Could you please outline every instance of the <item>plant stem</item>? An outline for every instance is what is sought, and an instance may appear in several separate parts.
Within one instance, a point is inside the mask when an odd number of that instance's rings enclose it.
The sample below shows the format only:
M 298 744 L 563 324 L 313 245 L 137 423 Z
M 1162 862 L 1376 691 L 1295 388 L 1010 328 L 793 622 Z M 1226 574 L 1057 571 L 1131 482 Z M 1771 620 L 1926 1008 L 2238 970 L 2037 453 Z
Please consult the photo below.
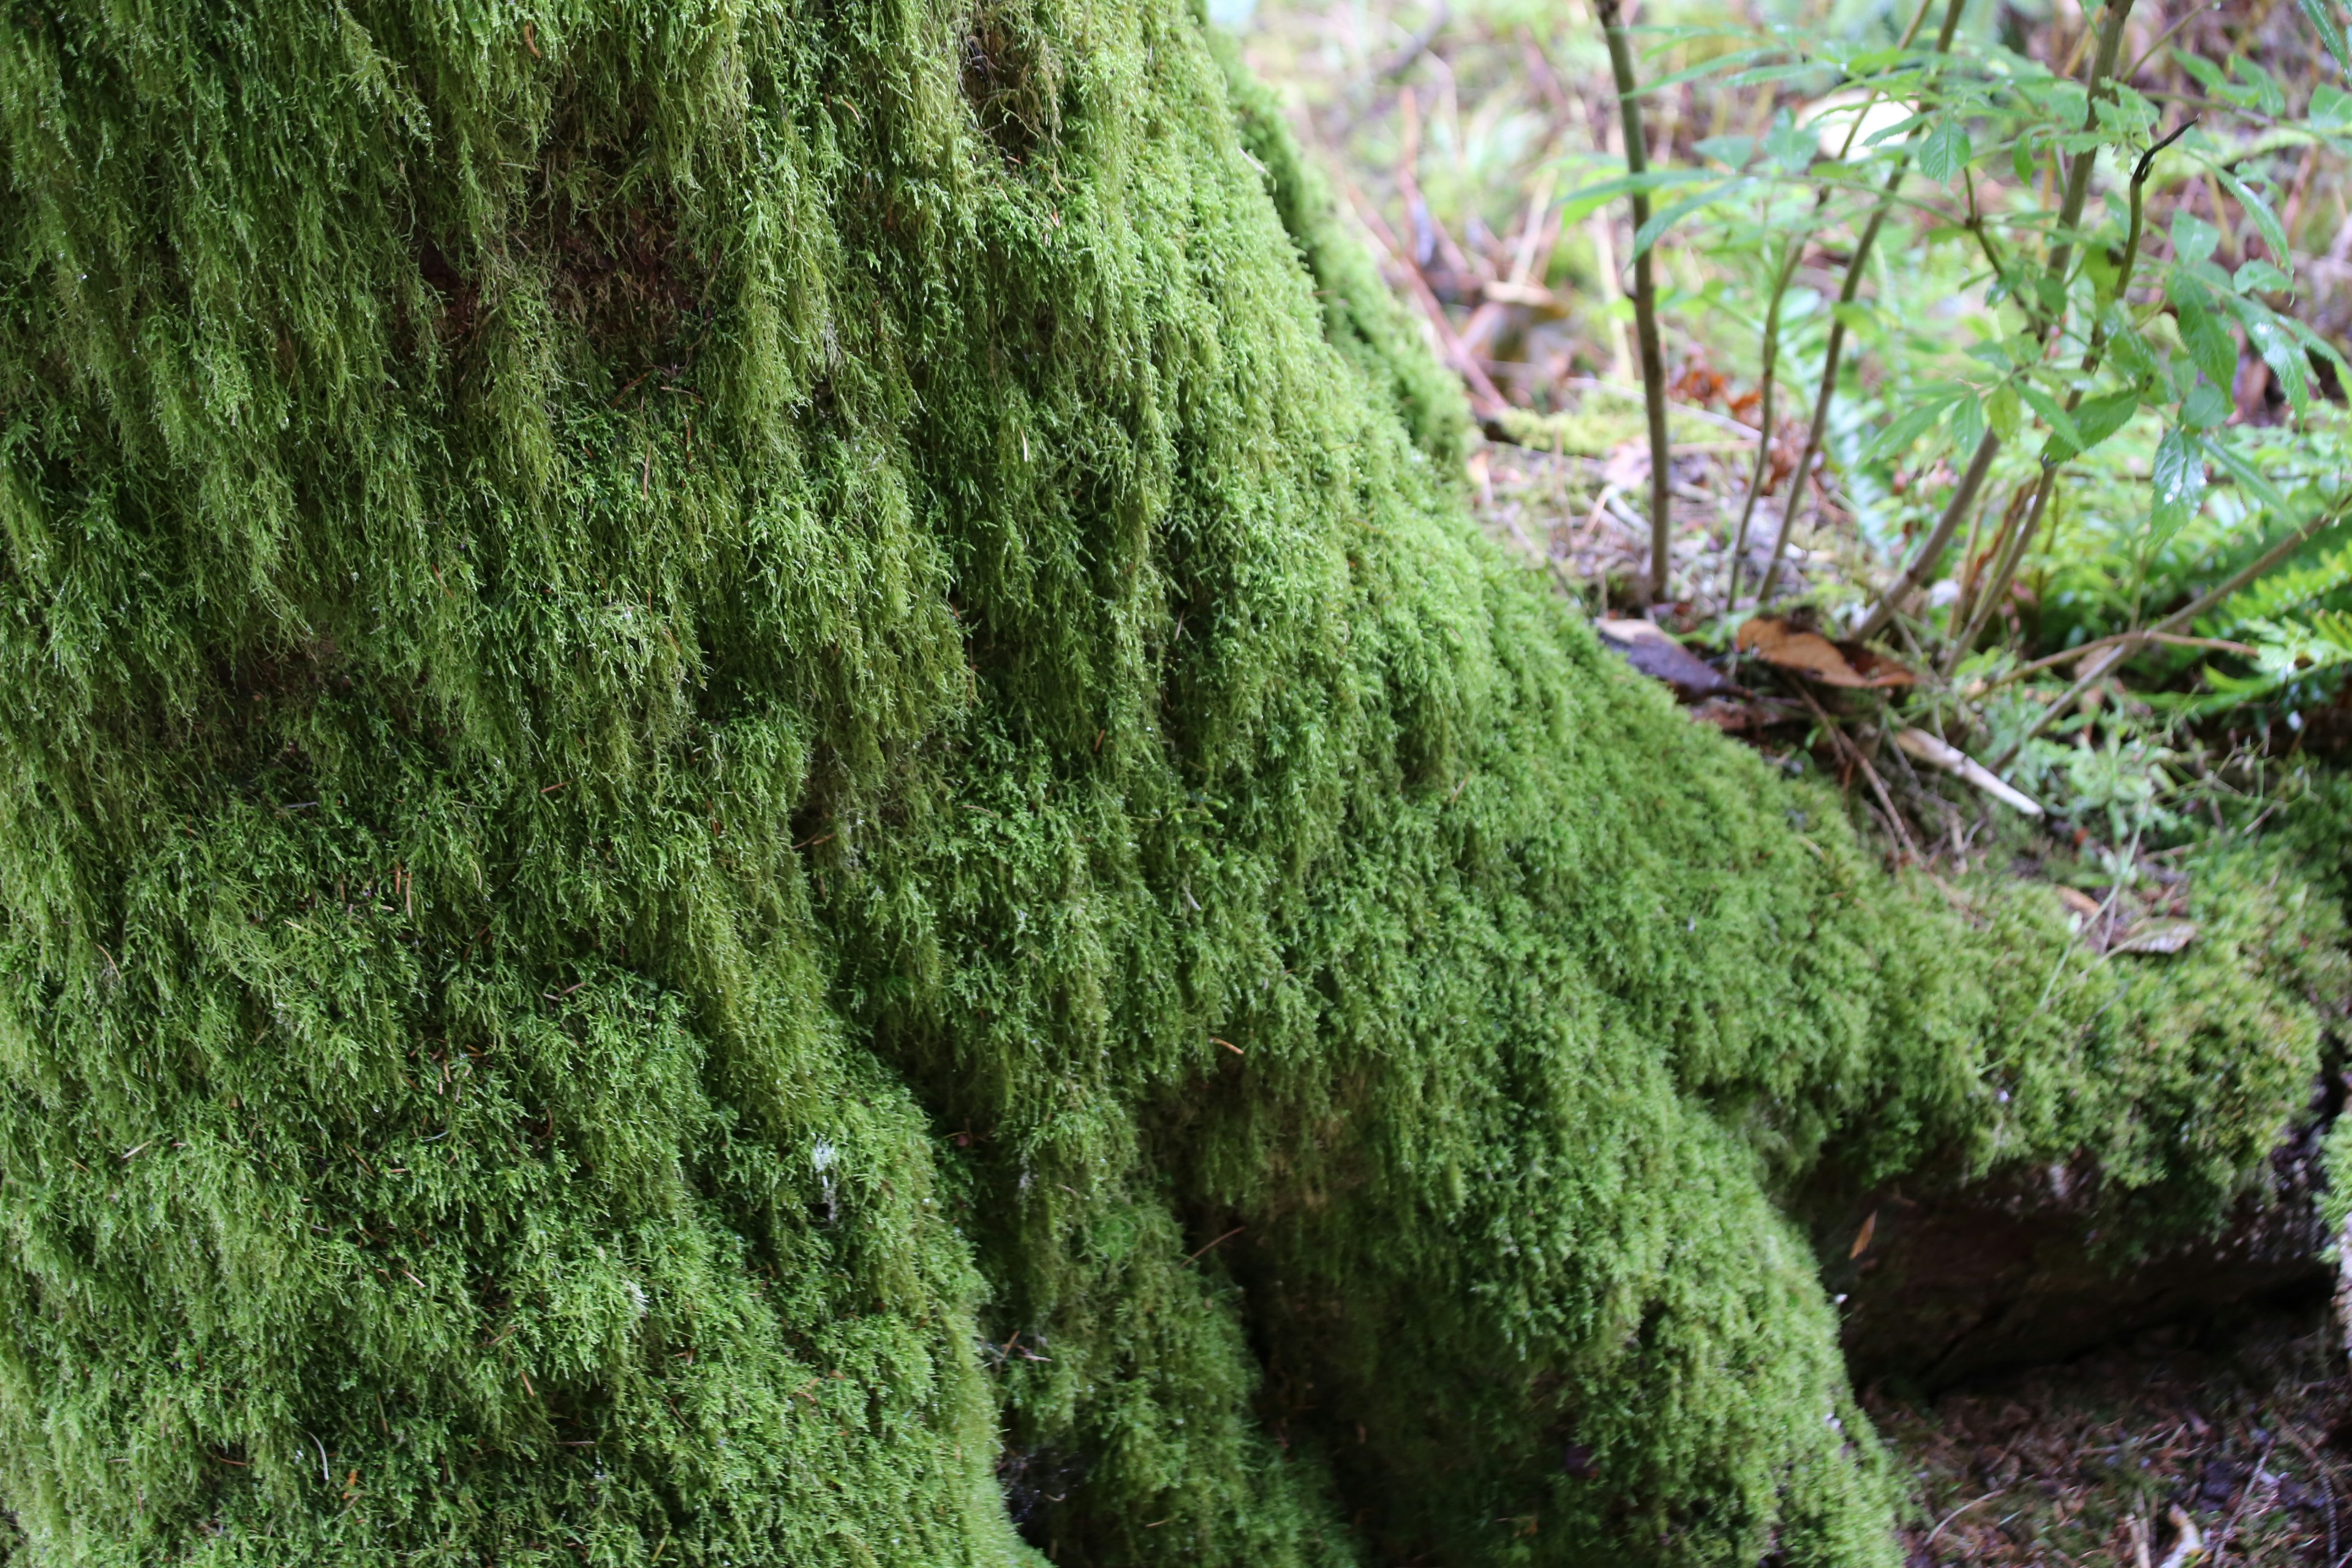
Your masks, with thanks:
M 1780 324 L 1782 305 L 1802 252 L 1805 236 L 1790 240 L 1768 305 L 1761 354 L 1759 426 L 1756 457 L 1735 535 L 1724 607 L 1726 614 L 1735 613 L 1750 527 L 1769 465 L 1776 422 L 1775 404 Z
M 1961 486 L 1927 542 L 1883 595 L 1855 636 L 1865 639 L 1883 628 L 1903 601 L 1938 560 L 1974 499 L 1976 489 L 2002 444 L 1999 433 L 1988 428 L 1980 440 Z M 2045 268 L 2046 276 L 2063 287 L 2071 267 L 2073 233 L 2080 220 L 2096 156 L 2095 147 L 2076 153 L 2069 168 L 2057 226 L 2058 235 Z M 2116 60 L 2133 0 L 2111 0 L 2086 80 L 2086 132 L 2096 132 L 2098 100 Z M 2036 337 L 2045 343 L 2057 322 L 2042 315 L 2037 304 Z M 2021 558 L 2022 547 L 2039 516 L 2021 528 L 2012 555 Z M 1993 605 L 2007 584 L 2001 582 L 1983 603 Z
M 1633 300 L 1651 453 L 1651 562 L 1645 597 L 1654 604 L 1665 599 L 1670 559 L 1671 518 L 1669 479 L 1670 453 L 1663 354 L 1656 315 L 1652 246 L 1639 245 L 1638 237 L 1651 217 L 1647 190 L 1636 189 L 1630 197 L 1638 247 L 1633 261 Z M 1633 57 L 1623 25 L 1620 0 L 1598 0 L 1620 108 L 1628 174 L 1639 177 L 1648 170 Z
M 1943 668 L 1948 676 L 1974 647 L 2011 584 L 2045 511 L 2060 465 L 2051 462 L 2047 447 L 2028 517 L 2002 552 L 1984 595 L 1978 600 L 1963 632 L 1948 647 Z M 2156 155 L 2187 132 L 2196 122 L 2194 117 L 2149 146 L 2137 163 L 2129 188 L 2129 217 L 2126 239 L 2118 272 L 2116 295 L 2118 301 L 2126 300 L 2144 235 L 2143 197 Z M 2085 381 L 2101 364 L 2106 342 L 2104 321 L 2095 323 L 2085 349 L 2082 374 Z M 2071 392 L 2066 407 L 2070 415 L 2083 399 L 2081 386 Z
M 1759 605 L 1770 600 L 1796 517 L 1803 506 L 1812 465 L 1821 449 L 1842 359 L 1845 331 L 1843 317 L 1833 313 L 1824 353 L 1823 370 L 1802 456 L 1795 469 L 1759 594 Z M 1841 306 L 1852 304 L 1857 297 L 1868 258 L 1893 205 L 1895 195 L 1907 174 L 1910 154 L 1907 148 L 1899 153 L 1848 265 L 1839 300 Z M 1968 0 L 1949 0 L 1933 52 L 1939 57 L 1948 51 Z

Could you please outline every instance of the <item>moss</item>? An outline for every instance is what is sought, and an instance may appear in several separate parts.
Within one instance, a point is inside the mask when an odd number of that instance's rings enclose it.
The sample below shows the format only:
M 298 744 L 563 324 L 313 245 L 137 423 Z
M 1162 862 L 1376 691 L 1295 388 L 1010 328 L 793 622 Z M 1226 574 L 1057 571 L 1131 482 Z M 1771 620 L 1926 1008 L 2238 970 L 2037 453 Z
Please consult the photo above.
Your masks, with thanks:
M 1475 535 L 1456 500 L 1454 403 L 1267 110 L 1194 15 L 1149 0 L 1041 0 L 990 6 L 247 5 L 45 12 L 0 39 L 0 383 L 6 390 L 0 649 L 0 1488 L 34 1558 L 61 1563 L 1019 1563 L 1580 1562 L 1891 1563 L 1890 1480 L 1848 1395 L 1812 1260 L 1773 1200 L 1810 1177 L 2089 1154 L 2181 1226 L 2240 1194 L 2315 1065 L 2315 1030 L 2240 893 L 2231 942 L 2172 968 L 2069 970 L 2054 910 L 1884 876 L 1824 798 L 1690 725 Z

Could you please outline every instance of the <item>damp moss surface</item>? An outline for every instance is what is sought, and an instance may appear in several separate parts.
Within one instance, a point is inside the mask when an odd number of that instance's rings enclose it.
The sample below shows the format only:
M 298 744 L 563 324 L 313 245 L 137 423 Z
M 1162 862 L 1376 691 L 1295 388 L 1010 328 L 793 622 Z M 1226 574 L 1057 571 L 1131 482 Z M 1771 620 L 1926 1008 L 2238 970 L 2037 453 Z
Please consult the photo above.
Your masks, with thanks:
M 1689 723 L 1475 531 L 1458 493 L 1462 405 L 1227 45 L 1174 0 L 528 4 L 152 0 L 16 8 L 0 52 L 0 1495 L 26 1564 L 941 1564 L 1892 1563 L 1899 1489 L 1848 1390 L 1814 1258 L 1780 1200 L 1803 1184 L 2075 1160 L 2149 1233 L 2198 1227 L 2259 1191 L 2264 1151 L 2305 1101 L 2339 936 L 2332 883 L 2280 857 L 2216 856 L 2196 879 L 2208 938 L 2175 960 L 2088 959 L 2043 891 L 1887 875 L 1827 795 Z

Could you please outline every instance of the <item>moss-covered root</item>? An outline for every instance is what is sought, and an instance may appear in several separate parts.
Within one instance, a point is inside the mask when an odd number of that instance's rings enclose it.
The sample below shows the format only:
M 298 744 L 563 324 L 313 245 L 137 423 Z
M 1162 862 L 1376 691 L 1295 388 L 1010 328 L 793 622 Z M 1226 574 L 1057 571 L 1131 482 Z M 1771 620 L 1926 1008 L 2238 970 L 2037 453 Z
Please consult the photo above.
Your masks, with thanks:
M 2029 997 L 2065 944 L 2051 911 L 1959 910 L 1869 865 L 1825 797 L 1790 789 L 1624 679 L 1562 609 L 1497 561 L 1457 510 L 1454 403 L 1266 109 L 1194 15 L 1164 0 L 987 0 L 981 5 L 159 3 L 50 6 L 0 45 L 0 1495 L 41 1563 L 1115 1563 L 1349 1564 L 1426 1552 L 1465 1563 L 1889 1563 L 1889 1484 L 1846 1394 L 1821 1288 L 1770 1197 L 1829 1162 L 1854 1176 L 2109 1146 L 2065 1097 L 2157 1034 L 2164 997 L 2092 980 Z M 2191 1220 L 2233 1192 L 2261 1149 L 2155 1098 L 2219 1076 L 2252 1126 L 2288 1115 L 2311 1052 L 2308 1010 L 2261 968 L 2157 1078 L 2120 1071 L 2098 1114 L 2146 1106 L 2133 1179 Z

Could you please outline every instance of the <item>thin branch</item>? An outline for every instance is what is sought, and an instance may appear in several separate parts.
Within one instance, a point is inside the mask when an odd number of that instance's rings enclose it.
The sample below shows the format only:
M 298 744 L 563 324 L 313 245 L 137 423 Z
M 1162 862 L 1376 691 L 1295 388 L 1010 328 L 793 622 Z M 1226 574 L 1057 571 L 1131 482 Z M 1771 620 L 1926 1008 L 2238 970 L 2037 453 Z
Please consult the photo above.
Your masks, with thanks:
M 1887 588 L 1856 635 L 1863 639 L 1876 634 L 1941 556 L 1974 496 L 1975 487 L 1964 479 L 1961 489 L 1909 564 Z M 2044 273 L 2063 286 L 2072 267 L 2072 234 L 2079 225 L 2098 150 L 2088 147 L 2075 155 L 2070 166 L 2054 242 Z M 2124 26 L 2134 0 L 2111 0 L 2100 33 L 2098 47 L 2086 79 L 2086 132 L 2097 130 L 2097 107 L 2119 51 Z M 1998 431 L 1987 429 L 1967 470 L 1979 483 L 2002 444 Z M 2046 344 L 2053 323 L 2044 319 L 2036 325 L 2036 337 Z
M 1633 301 L 1651 450 L 1651 563 L 1645 595 L 1654 603 L 1665 599 L 1670 562 L 1671 507 L 1669 482 L 1670 456 L 1663 354 L 1657 321 L 1652 247 L 1639 248 L 1633 261 Z M 1598 0 L 1620 106 L 1627 173 L 1637 176 L 1646 172 L 1647 163 L 1633 50 L 1623 26 L 1620 0 Z M 1636 189 L 1630 199 L 1636 236 L 1651 220 L 1647 191 Z
M 1961 635 L 1953 640 L 1946 656 L 1945 671 L 1948 675 L 1975 646 L 2009 588 L 2044 514 L 2054 486 L 2058 468 L 2047 445 L 2028 517 L 2003 551 L 1984 596 L 1979 600 Z M 2129 187 L 2129 222 L 2116 288 L 2116 300 L 2126 300 L 2144 237 L 2144 192 L 2157 155 L 2187 133 L 2197 122 L 2193 117 L 2149 146 L 2137 162 Z M 2100 367 L 2106 344 L 2105 320 L 2094 323 L 2083 363 L 2082 378 L 2084 382 Z M 2069 395 L 2066 409 L 2070 415 L 2081 403 L 2084 392 L 2080 384 Z
M 2341 521 L 2347 513 L 2342 509 L 2325 510 L 2213 589 L 2157 624 L 2138 638 L 2175 632 L 2231 597 L 2294 553 L 2328 527 Z M 2070 689 L 2045 709 L 1992 765 L 1996 773 L 2005 772 L 2023 748 L 2120 661 L 2132 645 L 2129 641 L 2095 660 Z
M 1769 602 L 1795 521 L 1806 499 L 1812 463 L 1821 450 L 1835 391 L 1845 337 L 1843 315 L 1833 312 L 1824 353 L 1823 370 L 1803 452 L 1796 468 L 1759 593 L 1759 604 Z M 1909 168 L 1910 154 L 1907 146 L 1898 154 L 1848 264 L 1838 303 L 1848 306 L 1857 298 L 1868 259 Z M 1933 52 L 1938 58 L 1948 53 L 1968 0 L 1949 0 Z

